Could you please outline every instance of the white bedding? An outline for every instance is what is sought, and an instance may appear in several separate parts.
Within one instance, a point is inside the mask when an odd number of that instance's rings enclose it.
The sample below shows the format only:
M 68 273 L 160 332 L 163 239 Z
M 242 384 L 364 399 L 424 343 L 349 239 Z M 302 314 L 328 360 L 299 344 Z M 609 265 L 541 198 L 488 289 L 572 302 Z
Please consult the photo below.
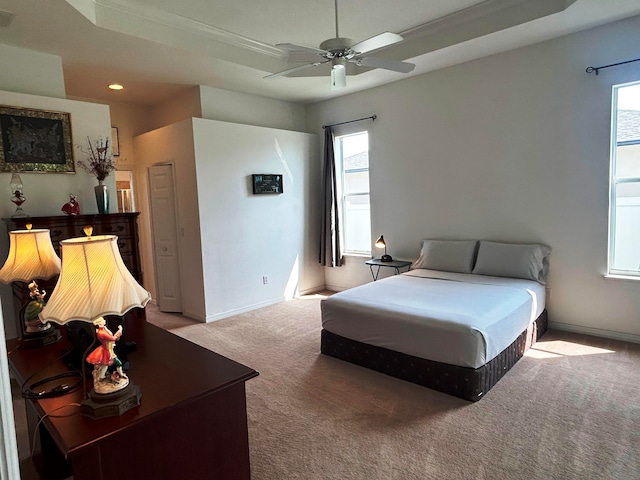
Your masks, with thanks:
M 536 281 L 418 269 L 334 294 L 321 302 L 322 325 L 327 331 L 353 340 L 426 359 L 465 367 L 478 368 L 492 359 L 514 341 L 544 310 L 545 288 Z

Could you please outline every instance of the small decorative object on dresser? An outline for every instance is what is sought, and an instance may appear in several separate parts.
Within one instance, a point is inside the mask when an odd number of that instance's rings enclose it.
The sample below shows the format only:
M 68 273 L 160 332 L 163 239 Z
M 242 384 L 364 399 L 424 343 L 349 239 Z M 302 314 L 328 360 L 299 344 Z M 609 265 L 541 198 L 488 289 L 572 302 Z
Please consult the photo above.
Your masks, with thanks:
M 24 211 L 21 206 L 26 200 L 26 198 L 23 194 L 23 186 L 22 181 L 20 177 L 17 173 L 13 173 L 10 182 L 11 200 L 16 206 L 16 210 L 12 216 L 13 217 L 26 217 L 28 216 Z
M 76 147 L 83 153 L 88 156 L 86 161 L 78 160 L 78 166 L 87 172 L 95 176 L 98 181 L 98 185 L 94 187 L 98 213 L 104 214 L 109 212 L 109 193 L 106 185 L 103 184 L 104 180 L 111 172 L 115 170 L 115 163 L 109 139 L 99 138 L 93 142 L 87 137 L 88 150 L 83 150 L 82 146 L 78 145 Z
M 61 210 L 68 215 L 80 215 L 80 209 L 79 204 L 75 195 L 71 194 L 70 193 L 68 202 L 64 204 Z

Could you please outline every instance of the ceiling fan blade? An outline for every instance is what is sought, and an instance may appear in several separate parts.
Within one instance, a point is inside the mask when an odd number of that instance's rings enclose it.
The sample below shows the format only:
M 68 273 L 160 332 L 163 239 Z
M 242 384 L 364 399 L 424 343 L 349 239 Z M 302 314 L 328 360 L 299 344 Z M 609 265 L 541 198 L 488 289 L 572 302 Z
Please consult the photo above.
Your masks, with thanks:
M 378 68 L 395 71 L 403 73 L 408 73 L 414 70 L 415 64 L 412 63 L 375 57 L 364 57 L 352 60 L 358 65 L 367 67 Z
M 350 49 L 359 54 L 365 53 L 374 50 L 396 43 L 403 40 L 403 37 L 397 34 L 389 32 L 384 32 L 382 33 L 353 45 Z
M 271 74 L 262 78 L 271 78 L 281 76 L 285 76 L 294 72 L 311 67 L 319 66 L 320 65 L 329 62 L 329 60 L 324 61 L 320 61 L 297 66 L 289 69 Z
M 318 57 L 324 57 L 328 52 L 324 50 L 310 47 L 307 47 L 289 43 L 282 43 L 275 46 L 287 52 L 287 61 L 293 63 L 312 63 L 317 61 Z
M 283 43 L 281 44 L 276 44 L 276 47 L 287 51 L 288 52 L 302 52 L 310 54 L 314 54 L 321 55 L 327 53 L 325 50 L 309 47 L 288 43 Z

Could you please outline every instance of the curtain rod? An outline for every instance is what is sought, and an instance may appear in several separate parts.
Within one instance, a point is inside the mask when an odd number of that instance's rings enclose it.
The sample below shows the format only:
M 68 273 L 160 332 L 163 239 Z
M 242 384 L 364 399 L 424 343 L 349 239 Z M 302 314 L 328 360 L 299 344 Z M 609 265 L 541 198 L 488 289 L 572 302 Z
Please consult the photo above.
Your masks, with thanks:
M 323 125 L 322 128 L 324 129 L 335 126 L 352 123 L 370 119 L 374 122 L 377 117 L 377 115 L 373 115 L 371 116 L 362 118 L 343 122 L 327 125 Z
M 591 73 L 595 72 L 596 76 L 597 75 L 599 74 L 599 70 L 622 65 L 635 62 L 640 61 L 640 58 L 636 59 L 635 59 L 617 63 L 596 67 L 591 67 L 591 66 L 586 69 L 586 73 Z

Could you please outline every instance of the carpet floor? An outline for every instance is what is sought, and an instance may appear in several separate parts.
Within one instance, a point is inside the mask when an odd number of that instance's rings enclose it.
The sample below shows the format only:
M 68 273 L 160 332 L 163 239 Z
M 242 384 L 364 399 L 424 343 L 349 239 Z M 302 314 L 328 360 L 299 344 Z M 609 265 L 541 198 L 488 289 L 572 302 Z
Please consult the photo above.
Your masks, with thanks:
M 247 401 L 252 478 L 256 480 L 315 479 L 437 479 L 520 480 L 542 479 L 640 479 L 640 345 L 556 331 L 549 331 L 480 402 L 472 403 L 396 379 L 320 354 L 320 295 L 312 295 L 207 324 L 195 323 L 178 315 L 160 313 L 154 306 L 147 306 L 148 320 L 178 335 L 257 370 L 261 375 L 247 382 Z

